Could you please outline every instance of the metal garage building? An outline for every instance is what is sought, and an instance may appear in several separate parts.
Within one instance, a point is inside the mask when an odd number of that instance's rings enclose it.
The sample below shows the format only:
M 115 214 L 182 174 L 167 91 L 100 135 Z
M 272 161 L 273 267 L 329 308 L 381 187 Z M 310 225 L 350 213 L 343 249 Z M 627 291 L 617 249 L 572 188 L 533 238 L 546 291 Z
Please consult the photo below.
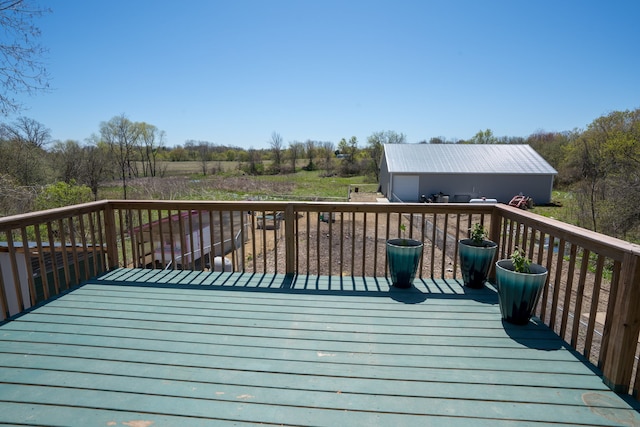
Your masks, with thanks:
M 447 195 L 450 202 L 469 202 L 470 200 L 484 197 L 504 203 L 508 203 L 514 195 L 522 194 L 531 197 L 536 204 L 545 204 L 550 202 L 554 176 L 558 173 L 539 154 L 528 145 L 470 144 L 385 144 L 380 168 L 380 190 L 391 202 L 419 202 L 422 195 L 429 197 L 435 194 Z

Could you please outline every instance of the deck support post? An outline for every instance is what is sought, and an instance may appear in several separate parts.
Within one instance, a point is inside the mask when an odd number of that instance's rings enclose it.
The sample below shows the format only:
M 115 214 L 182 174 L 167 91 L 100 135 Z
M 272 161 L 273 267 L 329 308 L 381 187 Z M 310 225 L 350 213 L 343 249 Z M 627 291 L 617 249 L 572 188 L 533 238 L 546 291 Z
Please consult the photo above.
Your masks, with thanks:
M 613 316 L 606 322 L 611 322 L 609 336 L 602 338 L 608 343 L 602 368 L 604 383 L 615 392 L 627 394 L 629 390 L 640 328 L 640 274 L 640 254 L 632 253 L 626 253 L 623 258 L 621 275 L 616 294 L 615 301 L 609 303 L 614 303 Z
M 23 297 L 21 289 L 21 284 L 18 267 L 15 248 L 11 231 L 7 231 L 6 233 L 10 262 L 10 268 L 12 273 L 13 283 L 17 300 L 18 308 L 19 312 L 22 312 L 24 309 L 24 304 Z M 8 302 L 7 304 L 7 318 L 9 313 Z M 25 247 L 27 246 L 27 242 L 24 242 Z M 28 255 L 28 250 L 24 252 Z M 2 274 L 1 270 L 0 274 Z
M 294 205 L 289 202 L 285 207 L 284 215 L 285 219 L 285 271 L 287 275 L 294 275 L 296 272 L 295 241 L 296 243 L 295 232 L 295 222 L 297 218 L 295 214 Z
M 106 242 L 107 262 L 108 270 L 119 267 L 117 241 L 117 231 L 116 233 L 114 210 L 110 202 L 105 205 L 104 218 L 105 234 Z
M 500 244 L 502 217 L 495 205 L 491 213 L 489 231 L 489 239 L 497 244 L 499 248 L 497 252 L 498 256 L 494 261 L 497 261 L 500 257 Z M 489 281 L 495 284 L 495 267 L 496 266 L 492 265 L 489 270 L 488 277 Z

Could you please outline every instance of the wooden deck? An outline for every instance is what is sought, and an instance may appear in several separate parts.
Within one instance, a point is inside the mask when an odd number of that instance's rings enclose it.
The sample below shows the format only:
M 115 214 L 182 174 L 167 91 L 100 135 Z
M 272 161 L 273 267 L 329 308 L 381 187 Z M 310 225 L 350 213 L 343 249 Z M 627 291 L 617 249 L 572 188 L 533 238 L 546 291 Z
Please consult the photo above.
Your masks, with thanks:
M 214 425 L 415 426 L 591 425 L 598 426 L 640 425 L 640 417 L 633 405 L 607 389 L 593 367 L 576 355 L 551 330 L 534 322 L 523 328 L 501 322 L 495 291 L 489 288 L 480 291 L 463 289 L 456 281 L 419 281 L 414 290 L 390 290 L 386 279 L 264 275 L 119 269 L 94 280 L 0 327 L 0 425 L 169 426 Z

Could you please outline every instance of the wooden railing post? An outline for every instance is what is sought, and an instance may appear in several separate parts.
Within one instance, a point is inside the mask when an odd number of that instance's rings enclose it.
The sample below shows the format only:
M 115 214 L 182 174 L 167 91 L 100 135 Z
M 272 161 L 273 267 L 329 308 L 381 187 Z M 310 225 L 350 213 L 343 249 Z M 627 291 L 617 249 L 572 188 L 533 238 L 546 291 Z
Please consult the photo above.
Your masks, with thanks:
M 491 213 L 490 224 L 490 229 L 489 240 L 490 240 L 498 244 L 500 243 L 501 227 L 502 221 L 502 217 L 498 209 L 494 207 Z
M 495 206 L 491 213 L 490 222 L 489 239 L 499 245 L 496 258 L 494 262 L 499 260 L 502 251 L 500 247 L 501 237 L 501 233 L 502 217 L 499 210 Z M 493 283 L 495 283 L 495 269 L 492 265 L 489 270 L 488 279 Z
M 0 323 L 9 317 L 10 315 L 7 297 L 6 298 L 5 286 L 3 276 L 3 272 L 0 263 Z
M 603 380 L 607 386 L 617 393 L 628 393 L 631 379 L 640 328 L 640 274 L 640 255 L 635 253 L 626 253 L 623 260 L 620 280 L 615 298 L 612 318 L 606 320 L 611 323 L 609 335 L 606 339 L 608 344 L 603 368 Z
M 285 220 L 285 270 L 286 274 L 291 275 L 296 273 L 295 250 L 296 250 L 295 221 L 297 220 L 293 203 L 288 203 L 285 208 L 284 214 Z
M 111 269 L 119 267 L 119 261 L 117 243 L 114 211 L 110 202 L 108 202 L 105 207 L 104 222 L 105 220 L 105 233 L 108 269 Z

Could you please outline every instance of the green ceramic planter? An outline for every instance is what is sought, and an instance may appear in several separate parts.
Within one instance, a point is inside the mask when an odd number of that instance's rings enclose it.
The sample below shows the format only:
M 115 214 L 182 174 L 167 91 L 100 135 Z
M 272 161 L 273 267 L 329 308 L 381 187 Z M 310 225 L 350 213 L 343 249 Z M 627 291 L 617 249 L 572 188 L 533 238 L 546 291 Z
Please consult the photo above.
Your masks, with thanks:
M 482 288 L 486 281 L 488 273 L 494 261 L 495 255 L 497 251 L 497 244 L 489 240 L 485 240 L 482 246 L 475 246 L 472 239 L 463 239 L 459 241 L 458 250 L 460 262 L 460 268 L 465 286 L 472 288 Z
M 530 264 L 530 269 L 531 273 L 518 273 L 513 270 L 513 263 L 509 258 L 496 262 L 496 282 L 498 290 L 500 308 L 501 314 L 503 319 L 511 323 L 522 325 L 527 324 L 531 317 L 546 282 L 548 272 L 546 268 L 536 264 Z
M 413 283 L 423 250 L 423 243 L 412 239 L 399 239 L 388 240 L 386 245 L 387 253 L 387 259 L 392 280 L 393 285 L 399 288 L 410 288 Z

